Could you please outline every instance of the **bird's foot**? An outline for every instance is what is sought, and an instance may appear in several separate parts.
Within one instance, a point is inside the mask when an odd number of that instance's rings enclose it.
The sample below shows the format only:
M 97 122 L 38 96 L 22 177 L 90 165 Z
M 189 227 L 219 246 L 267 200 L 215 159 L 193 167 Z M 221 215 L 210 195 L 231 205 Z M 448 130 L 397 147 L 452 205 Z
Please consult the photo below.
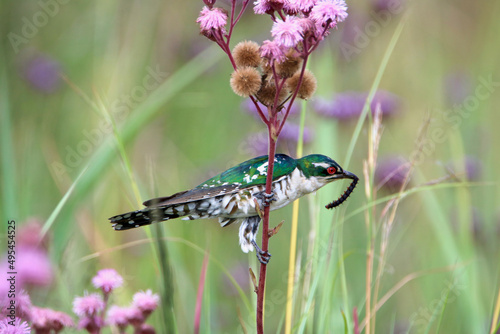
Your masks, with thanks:
M 271 254 L 267 251 L 263 251 L 257 244 L 253 239 L 252 242 L 251 242 L 254 247 L 256 251 L 256 255 L 260 263 L 267 265 L 271 257 Z
M 270 206 L 271 202 L 272 202 L 277 200 L 274 192 L 272 192 L 269 194 L 263 191 L 263 192 L 256 193 L 254 196 L 261 202 L 263 207 Z

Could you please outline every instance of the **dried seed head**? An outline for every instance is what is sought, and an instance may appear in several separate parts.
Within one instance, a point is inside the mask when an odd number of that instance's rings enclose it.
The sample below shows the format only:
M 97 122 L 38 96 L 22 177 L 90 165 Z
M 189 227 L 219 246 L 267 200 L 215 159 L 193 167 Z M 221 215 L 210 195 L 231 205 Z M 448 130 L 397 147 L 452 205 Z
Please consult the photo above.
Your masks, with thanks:
M 269 61 L 270 60 L 264 59 L 266 58 L 261 58 L 261 64 L 260 64 L 262 72 L 266 75 L 267 75 L 271 76 L 273 73 L 272 67 Z
M 274 104 L 277 91 L 274 81 L 271 79 L 264 82 L 256 95 L 260 102 L 267 106 L 271 106 Z M 288 89 L 285 85 L 279 92 L 278 100 L 278 104 L 284 101 L 288 94 Z
M 262 103 L 266 106 L 270 106 L 274 103 L 276 92 L 276 87 L 274 84 L 264 83 L 260 88 L 256 95 L 260 102 Z
M 298 55 L 296 51 L 292 49 L 291 49 L 287 52 L 286 57 L 286 59 L 281 63 L 276 63 L 276 70 L 279 76 L 283 78 L 289 78 L 293 76 L 297 71 L 302 61 L 302 60 Z
M 240 67 L 247 67 L 245 66 L 253 67 L 257 67 L 261 64 L 260 50 L 260 46 L 256 42 L 250 41 L 244 41 L 237 44 L 234 48 L 232 52 L 237 66 Z
M 317 83 L 315 76 L 309 70 L 305 70 L 300 87 L 299 87 L 297 96 L 302 99 L 306 100 L 310 98 L 314 93 L 316 89 Z M 297 71 L 291 78 L 287 80 L 288 88 L 292 91 L 296 91 L 300 78 L 300 71 Z
M 251 67 L 245 67 L 236 69 L 231 75 L 230 84 L 232 89 L 236 94 L 240 96 L 245 97 L 256 94 L 259 90 L 261 86 L 261 76 L 259 72 L 255 68 Z

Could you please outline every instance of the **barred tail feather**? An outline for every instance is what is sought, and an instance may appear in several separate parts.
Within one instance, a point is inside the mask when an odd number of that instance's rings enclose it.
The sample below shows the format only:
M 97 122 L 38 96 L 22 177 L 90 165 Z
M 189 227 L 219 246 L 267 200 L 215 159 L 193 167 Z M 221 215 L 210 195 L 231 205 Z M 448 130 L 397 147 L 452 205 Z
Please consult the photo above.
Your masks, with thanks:
M 177 218 L 181 215 L 175 213 L 169 214 L 165 213 L 165 209 L 169 208 L 167 206 L 163 207 L 145 208 L 144 209 L 126 213 L 124 214 L 114 216 L 109 219 L 112 224 L 113 230 L 126 230 L 152 224 L 153 223 L 164 221 L 175 218 Z

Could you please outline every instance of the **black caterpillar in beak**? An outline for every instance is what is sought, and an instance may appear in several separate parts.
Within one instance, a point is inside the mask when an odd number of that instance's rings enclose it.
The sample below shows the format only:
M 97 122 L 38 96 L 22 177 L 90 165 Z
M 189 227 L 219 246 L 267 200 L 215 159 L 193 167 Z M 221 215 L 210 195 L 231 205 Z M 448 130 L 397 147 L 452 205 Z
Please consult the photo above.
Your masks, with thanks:
M 330 203 L 325 206 L 326 209 L 331 209 L 338 206 L 344 202 L 349 196 L 353 191 L 357 184 L 359 180 L 359 179 L 356 175 L 352 174 L 352 181 L 351 183 L 343 195 L 342 195 L 336 200 Z

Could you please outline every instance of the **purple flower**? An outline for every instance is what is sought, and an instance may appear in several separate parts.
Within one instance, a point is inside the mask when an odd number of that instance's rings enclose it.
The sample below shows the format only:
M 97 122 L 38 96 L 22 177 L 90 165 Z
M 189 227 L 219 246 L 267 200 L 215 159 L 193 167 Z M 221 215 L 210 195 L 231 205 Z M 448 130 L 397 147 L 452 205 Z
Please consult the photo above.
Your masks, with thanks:
M 15 315 L 23 320 L 30 321 L 31 317 L 31 308 L 32 306 L 29 295 L 23 289 L 16 294 L 14 301 L 16 306 L 15 311 Z M 9 286 L 7 289 L 3 288 L 0 292 L 0 318 L 5 317 L 10 314 L 12 309 L 10 311 L 8 308 L 10 305 L 10 299 L 8 298 L 8 294 Z M 2 279 L 7 279 L 7 277 L 2 277 Z
M 31 318 L 31 310 L 32 306 L 30 298 L 28 294 L 25 290 L 21 290 L 16 296 L 16 315 L 25 320 L 30 320 Z
M 154 311 L 158 306 L 159 302 L 159 297 L 157 294 L 153 294 L 151 290 L 149 289 L 146 291 L 141 291 L 134 294 L 133 299 L 133 306 L 137 308 L 147 315 Z
M 319 98 L 314 101 L 314 110 L 319 114 L 324 116 L 329 117 L 335 118 L 341 121 L 351 120 L 356 118 L 360 115 L 363 108 L 364 101 L 360 98 L 359 93 L 355 92 L 345 92 L 336 95 L 335 99 L 327 99 Z
M 285 12 L 289 15 L 294 15 L 298 13 L 298 12 L 309 13 L 312 8 L 316 4 L 317 0 L 298 0 L 294 1 L 286 1 L 283 8 Z
M 278 19 L 273 25 L 271 31 L 271 35 L 274 37 L 277 44 L 287 48 L 294 47 L 303 39 L 303 35 L 304 31 L 300 23 L 293 17 L 287 16 L 285 21 Z
M 78 329 L 86 329 L 90 333 L 97 333 L 104 326 L 104 322 L 102 318 L 99 314 L 105 307 L 105 303 L 100 294 L 94 293 L 89 295 L 85 295 L 82 297 L 76 297 L 73 302 L 73 309 L 74 313 L 78 315 L 80 319 L 78 323 Z
M 108 294 L 113 290 L 119 287 L 123 284 L 123 278 L 113 269 L 103 269 L 98 272 L 96 276 L 92 278 L 92 282 L 95 288 L 101 289 L 104 294 Z
M 317 26 L 315 21 L 307 17 L 303 17 L 305 18 L 297 18 L 296 20 L 298 24 L 302 27 L 303 31 L 303 35 L 310 33 L 314 35 L 317 35 Z M 321 33 L 324 29 L 320 29 Z
M 403 6 L 403 0 L 372 0 L 372 5 L 375 11 L 379 12 L 384 11 L 389 11 L 391 15 L 392 14 L 398 12 L 400 12 L 400 7 Z
M 400 157 L 386 157 L 379 162 L 376 168 L 374 177 L 375 183 L 379 188 L 384 187 L 390 191 L 395 192 L 400 190 L 406 179 L 410 166 L 408 162 L 404 159 Z
M 31 333 L 31 329 L 27 323 L 25 321 L 21 322 L 21 319 L 17 318 L 15 318 L 13 327 L 10 323 L 9 325 L 10 318 L 6 318 L 1 320 L 0 321 L 0 333 L 5 334 L 27 334 Z
M 286 58 L 285 53 L 282 46 L 280 45 L 275 41 L 265 40 L 267 41 L 264 41 L 260 48 L 260 53 L 261 57 L 266 59 L 270 61 L 271 62 L 275 61 L 275 62 L 279 63 L 283 62 Z
M 51 328 L 50 323 L 48 318 L 47 309 L 36 307 L 32 307 L 31 312 L 31 321 L 33 328 L 35 331 L 46 332 L 50 332 Z
M 32 325 L 34 329 L 38 332 L 48 333 L 53 330 L 57 333 L 61 331 L 65 328 L 74 326 L 73 320 L 70 316 L 65 313 L 46 308 L 32 307 Z
M 334 99 L 329 100 L 323 99 L 317 99 L 314 104 L 314 110 L 321 115 L 335 118 L 341 121 L 356 119 L 361 115 L 368 94 L 360 92 L 344 92 L 336 95 Z M 373 98 L 371 105 L 372 114 L 375 112 L 377 105 L 380 105 L 382 116 L 387 117 L 397 113 L 400 103 L 399 98 L 394 94 L 384 91 L 378 91 Z
M 383 117 L 391 116 L 395 114 L 399 109 L 401 102 L 399 98 L 395 94 L 382 90 L 378 90 L 375 94 L 370 106 L 373 114 L 374 114 L 378 105 L 380 105 L 381 113 Z
M 80 329 L 85 329 L 90 333 L 99 333 L 100 329 L 105 325 L 101 317 L 97 316 L 85 316 L 79 320 L 78 327 Z
M 199 16 L 196 21 L 196 22 L 200 24 L 200 30 L 204 33 L 209 33 L 214 30 L 219 30 L 223 33 L 225 33 L 225 26 L 227 22 L 228 17 L 226 12 L 221 8 L 209 8 L 206 6 L 204 6 Z
M 292 105 L 289 112 L 288 118 L 292 117 L 292 118 L 297 116 L 300 114 L 301 110 L 301 108 L 298 103 L 294 103 L 296 104 L 292 104 Z M 283 115 L 285 114 L 289 104 L 285 104 L 281 112 Z
M 259 114 L 257 108 L 251 99 L 246 99 L 241 103 L 242 110 L 248 113 L 254 117 L 259 120 L 261 119 Z M 265 115 L 267 115 L 267 107 L 261 103 L 257 101 L 257 103 L 264 114 Z
M 24 77 L 34 89 L 38 90 L 43 93 L 53 93 L 60 87 L 60 67 L 57 62 L 45 56 L 40 55 L 35 57 L 28 59 L 24 67 L 23 73 Z
M 74 313 L 81 317 L 89 316 L 93 316 L 100 312 L 105 308 L 105 304 L 100 294 L 95 293 L 91 293 L 93 294 L 86 295 L 82 297 L 76 297 L 73 302 L 73 309 Z
M 311 11 L 310 17 L 323 27 L 326 28 L 332 28 L 336 26 L 340 22 L 344 21 L 348 16 L 347 11 L 347 7 L 344 0 L 319 0 L 316 4 Z
M 155 334 L 156 332 L 154 328 L 150 325 L 146 324 L 143 324 L 137 328 L 135 333 L 140 334 Z
M 107 313 L 107 322 L 118 327 L 122 329 L 126 327 L 129 323 L 129 318 L 131 311 L 131 309 L 127 307 L 121 307 L 114 305 L 113 306 L 112 305 Z
M 342 27 L 341 34 L 341 45 L 356 45 L 359 34 L 359 30 L 363 28 L 367 23 L 368 17 L 358 12 L 352 12 L 349 16 L 349 20 L 346 20 Z M 341 48 L 340 52 L 344 59 L 348 61 L 352 60 L 353 57 L 359 55 L 362 51 L 358 49 L 353 49 L 355 50 Z
M 17 237 L 16 261 L 15 268 L 17 272 L 17 278 L 15 282 L 16 290 L 19 291 L 28 285 L 41 286 L 47 286 L 51 284 L 53 277 L 52 266 L 47 253 L 43 246 L 44 240 L 40 241 L 39 236 L 39 224 L 36 222 L 30 222 L 19 229 Z M 9 289 L 5 278 L 0 281 L 0 300 L 5 295 Z M 6 273 L 9 266 L 7 258 L 3 258 L 0 262 L 0 271 Z
M 268 153 L 268 136 L 267 132 L 257 132 L 259 133 L 254 133 L 250 135 L 244 140 L 240 146 L 245 154 L 253 156 L 257 156 L 264 155 Z
M 214 4 L 215 4 L 216 0 L 203 0 L 204 3 L 211 8 Z
M 256 2 L 255 0 L 254 12 L 257 14 L 272 14 L 274 11 L 281 10 L 283 7 L 285 0 L 257 0 Z
M 466 156 L 465 159 L 465 166 L 467 178 L 470 181 L 477 181 L 480 177 L 482 173 L 483 166 L 481 161 L 478 159 L 472 156 Z
M 452 162 L 448 163 L 447 166 L 455 175 L 459 176 L 465 174 L 468 181 L 477 181 L 480 177 L 482 173 L 482 162 L 475 157 L 471 156 L 466 156 L 458 165 L 459 168 L 455 169 L 454 165 L 457 165 Z
M 128 308 L 127 315 L 128 322 L 133 326 L 136 327 L 140 326 L 145 320 L 145 316 L 141 310 L 136 307 L 133 306 Z
M 16 244 L 18 246 L 29 247 L 33 247 L 37 248 L 46 249 L 49 242 L 47 235 L 41 240 L 42 221 L 37 218 L 29 218 L 24 222 L 22 226 L 19 230 L 16 236 L 17 241 Z
M 279 138 L 284 140 L 289 141 L 296 143 L 298 142 L 299 136 L 300 126 L 296 124 L 287 122 L 283 127 L 282 131 L 279 137 Z M 304 126 L 303 138 L 303 142 L 306 144 L 310 142 L 311 142 L 313 137 L 312 132 L 309 128 L 305 127 Z
M 24 247 L 19 246 L 17 251 L 16 268 L 18 275 L 17 282 L 21 288 L 27 285 L 47 286 L 51 284 L 53 277 L 52 266 L 45 250 L 34 247 Z M 4 267 L 1 264 L 0 267 Z

